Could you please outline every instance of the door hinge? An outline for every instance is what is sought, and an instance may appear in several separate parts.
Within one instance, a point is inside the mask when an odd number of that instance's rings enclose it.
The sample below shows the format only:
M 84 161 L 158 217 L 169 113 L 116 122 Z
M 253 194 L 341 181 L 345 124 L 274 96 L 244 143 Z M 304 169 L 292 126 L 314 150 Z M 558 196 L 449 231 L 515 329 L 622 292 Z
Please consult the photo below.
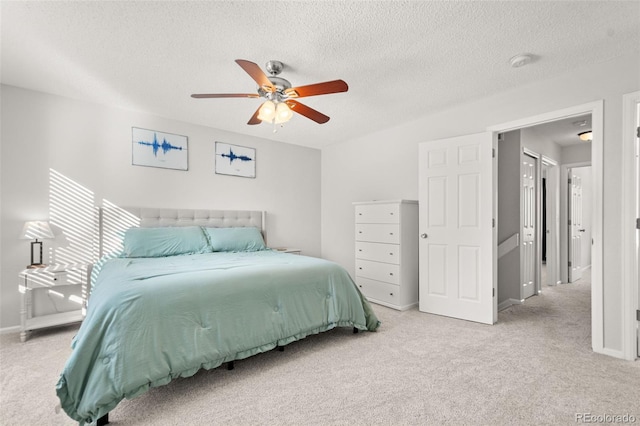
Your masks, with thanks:
M 637 310 L 636 313 L 636 317 L 637 321 L 640 321 L 640 310 Z
M 637 130 L 637 135 L 636 133 L 637 138 L 640 138 L 640 127 L 638 127 Z
M 568 184 L 571 185 L 572 184 L 572 180 L 570 177 L 568 180 Z
M 496 295 L 496 290 L 497 289 L 493 288 L 493 297 L 497 296 Z M 639 310 L 638 312 L 640 312 Z
M 493 218 L 492 221 L 492 227 L 495 228 L 495 218 Z
M 570 218 L 568 221 L 568 225 L 570 226 L 572 224 Z
M 640 229 L 640 218 L 637 218 L 636 221 L 636 229 Z
M 492 148 L 492 158 L 495 158 L 495 148 Z
M 572 263 L 570 260 L 568 263 L 569 268 L 570 267 L 572 267 Z

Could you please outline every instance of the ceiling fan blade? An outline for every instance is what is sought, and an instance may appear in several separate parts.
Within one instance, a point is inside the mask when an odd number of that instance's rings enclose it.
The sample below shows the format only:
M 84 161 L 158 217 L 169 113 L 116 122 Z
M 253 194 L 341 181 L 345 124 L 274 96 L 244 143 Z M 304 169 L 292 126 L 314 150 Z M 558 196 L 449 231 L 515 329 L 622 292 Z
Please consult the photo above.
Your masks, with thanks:
M 318 111 L 311 108 L 294 100 L 289 99 L 285 101 L 291 110 L 308 118 L 320 124 L 323 124 L 329 121 L 330 117 L 323 114 Z
M 264 89 L 269 92 L 274 92 L 275 88 L 264 72 L 260 68 L 257 64 L 246 60 L 238 59 L 236 61 L 243 69 L 246 72 L 256 81 L 258 85 Z
M 257 94 L 192 94 L 191 97 L 194 98 L 257 98 L 260 96 Z
M 304 97 L 343 92 L 349 91 L 347 83 L 342 80 L 334 80 L 331 81 L 286 89 L 285 92 L 289 97 Z
M 247 123 L 248 125 L 252 125 L 261 124 L 262 122 L 258 117 L 260 109 L 260 107 L 259 107 Z

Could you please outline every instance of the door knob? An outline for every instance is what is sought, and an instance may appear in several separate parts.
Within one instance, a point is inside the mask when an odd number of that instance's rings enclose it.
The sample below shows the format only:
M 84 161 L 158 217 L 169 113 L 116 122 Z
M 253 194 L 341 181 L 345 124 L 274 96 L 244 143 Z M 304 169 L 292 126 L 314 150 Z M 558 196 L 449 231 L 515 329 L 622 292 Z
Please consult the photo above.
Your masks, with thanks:
M 425 239 L 429 236 L 425 233 L 422 233 L 420 236 L 421 238 Z

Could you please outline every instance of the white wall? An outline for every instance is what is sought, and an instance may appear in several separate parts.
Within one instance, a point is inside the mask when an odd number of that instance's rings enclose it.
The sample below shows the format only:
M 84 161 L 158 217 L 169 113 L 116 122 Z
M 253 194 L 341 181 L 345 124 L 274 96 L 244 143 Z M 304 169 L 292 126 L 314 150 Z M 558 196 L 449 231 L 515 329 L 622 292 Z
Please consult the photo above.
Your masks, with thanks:
M 583 162 L 590 163 L 591 161 L 591 142 L 587 142 L 581 144 L 568 146 L 562 148 L 561 153 L 561 157 L 560 161 L 562 164 L 585 163 Z M 605 152 L 607 149 L 609 147 L 605 144 Z
M 544 138 L 540 136 L 536 129 L 545 125 L 540 125 L 529 128 L 521 129 L 522 141 L 522 145 L 534 152 L 556 161 L 556 162 L 560 163 L 561 159 L 562 148 L 555 142 Z
M 486 131 L 487 127 L 517 120 L 598 100 L 604 98 L 604 221 L 603 225 L 604 279 L 604 348 L 619 351 L 622 347 L 622 320 L 621 315 L 623 304 L 621 268 L 622 246 L 619 213 L 622 207 L 621 192 L 621 153 L 622 95 L 640 89 L 640 53 L 635 53 L 600 64 L 593 64 L 555 78 L 496 94 L 487 98 L 471 100 L 463 104 L 341 144 L 332 145 L 322 150 L 322 256 L 343 264 L 352 274 L 354 269 L 354 231 L 352 202 L 376 199 L 416 199 L 418 195 L 417 168 L 418 144 L 424 141 Z
M 301 248 L 304 254 L 320 255 L 320 150 L 313 149 L 236 134 L 141 113 L 92 104 L 9 86 L 2 86 L 1 173 L 1 264 L 0 289 L 1 303 L 0 328 L 19 325 L 19 299 L 17 275 L 29 262 L 29 241 L 17 239 L 23 223 L 27 219 L 47 219 L 50 213 L 50 169 L 69 180 L 73 192 L 83 191 L 85 198 L 76 197 L 74 203 L 101 205 L 104 200 L 123 206 L 174 207 L 211 209 L 247 209 L 267 211 L 267 234 L 270 246 L 289 246 Z M 135 166 L 131 166 L 131 127 L 139 127 L 189 136 L 189 171 L 181 171 Z M 216 175 L 213 162 L 215 140 L 256 148 L 257 166 L 255 179 Z M 51 241 L 45 241 L 45 248 L 49 248 Z

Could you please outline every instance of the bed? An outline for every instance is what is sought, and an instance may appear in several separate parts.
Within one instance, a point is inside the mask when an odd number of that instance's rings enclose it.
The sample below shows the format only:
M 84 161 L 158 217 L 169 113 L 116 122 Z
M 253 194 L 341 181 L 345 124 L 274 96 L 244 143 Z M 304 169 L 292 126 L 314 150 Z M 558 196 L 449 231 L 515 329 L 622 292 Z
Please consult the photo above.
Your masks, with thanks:
M 174 378 L 191 376 L 201 369 L 210 369 L 248 357 L 336 327 L 353 327 L 354 331 L 362 330 L 375 331 L 380 323 L 366 299 L 359 291 L 347 272 L 335 263 L 317 258 L 283 253 L 266 248 L 264 241 L 265 217 L 262 212 L 235 211 L 114 208 L 100 213 L 100 251 L 104 255 L 94 268 L 86 317 L 72 343 L 72 352 L 60 376 L 56 389 L 62 409 L 78 423 L 108 422 L 107 414 L 123 399 L 137 397 L 151 388 L 167 384 Z

